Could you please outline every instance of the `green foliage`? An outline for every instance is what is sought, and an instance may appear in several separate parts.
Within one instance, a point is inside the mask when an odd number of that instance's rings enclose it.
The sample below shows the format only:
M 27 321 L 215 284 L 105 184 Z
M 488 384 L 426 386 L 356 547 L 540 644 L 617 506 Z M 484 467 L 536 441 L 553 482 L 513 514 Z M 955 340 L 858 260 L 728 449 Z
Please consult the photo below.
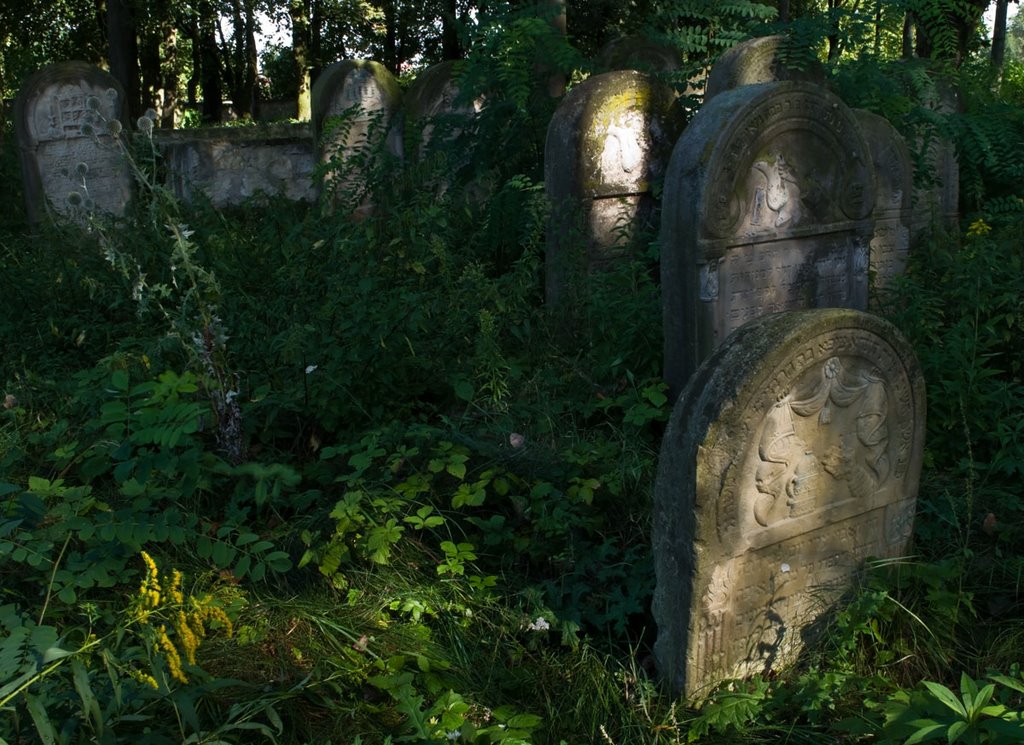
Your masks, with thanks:
M 840 53 L 832 79 L 848 100 L 884 113 L 912 138 L 919 162 L 939 134 L 957 141 L 974 223 L 962 243 L 932 241 L 916 249 L 911 273 L 880 305 L 913 339 L 929 388 L 928 452 L 914 558 L 879 565 L 835 614 L 808 631 L 808 649 L 790 672 L 725 684 L 694 710 L 659 690 L 651 671 L 649 502 L 658 444 L 670 405 L 660 375 L 660 298 L 651 270 L 658 249 L 645 234 L 610 271 L 569 277 L 570 310 L 559 319 L 542 306 L 542 257 L 547 211 L 541 180 L 542 138 L 554 104 L 546 84 L 558 75 L 585 74 L 588 63 L 532 9 L 502 7 L 466 26 L 471 52 L 457 72 L 464 94 L 487 102 L 473 126 L 446 132 L 399 164 L 382 149 L 354 148 L 323 171 L 331 189 L 315 209 L 266 199 L 220 214 L 199 203 L 185 211 L 158 184 L 159 162 L 151 141 L 140 139 L 133 150 L 141 192 L 127 219 L 47 226 L 29 235 L 15 217 L 0 226 L 4 406 L 0 414 L 0 736 L 8 741 L 331 742 L 356 742 L 713 742 L 998 741 L 1020 725 L 1021 556 L 1020 301 L 1018 115 L 988 95 L 996 82 L 968 63 L 957 74 L 971 83 L 963 112 L 937 115 L 925 105 L 938 97 L 933 75 L 922 65 L 880 65 L 895 39 L 875 44 L 871 19 L 841 9 L 791 28 L 791 61 L 805 63 L 837 32 L 858 62 Z M 758 3 L 658 3 L 658 22 L 695 68 L 772 18 L 773 9 Z M 229 640 L 220 621 L 179 680 L 158 623 L 179 653 L 188 637 L 176 616 L 221 608 L 237 632 Z M 144 605 L 152 589 L 136 558 L 141 549 L 185 570 L 181 598 Z M 948 670 L 965 670 L 958 692 Z M 177 581 L 160 574 L 165 597 Z
M 899 691 L 881 706 L 885 719 L 883 743 L 902 743 L 908 745 L 942 739 L 949 743 L 961 742 L 966 744 L 1019 742 L 1024 736 L 1024 720 L 1020 709 L 1024 683 L 1019 679 L 1001 675 L 990 675 L 987 683 L 981 685 L 965 673 L 961 673 L 959 696 L 943 684 L 926 680 L 921 682 L 921 688 L 910 692 Z

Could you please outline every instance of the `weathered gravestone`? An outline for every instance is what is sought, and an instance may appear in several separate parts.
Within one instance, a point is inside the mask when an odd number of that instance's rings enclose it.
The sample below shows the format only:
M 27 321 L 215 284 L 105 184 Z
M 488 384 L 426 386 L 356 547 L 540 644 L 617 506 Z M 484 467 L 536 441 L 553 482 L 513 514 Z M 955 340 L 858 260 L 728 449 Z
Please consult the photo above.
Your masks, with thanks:
M 360 205 L 357 211 L 364 211 L 370 208 L 362 199 L 366 189 L 365 174 L 380 147 L 398 158 L 403 153 L 399 112 L 401 93 L 397 80 L 382 64 L 373 61 L 347 60 L 334 63 L 322 72 L 314 84 L 311 95 L 313 132 L 320 162 L 330 164 L 324 178 L 324 187 L 332 197 L 334 203 L 344 200 Z
M 941 132 L 933 132 L 926 142 L 914 144 L 917 149 L 924 149 L 925 185 L 915 187 L 913 198 L 913 218 L 912 233 L 915 238 L 933 227 L 941 226 L 948 230 L 956 231 L 959 218 L 959 166 L 956 148 L 953 142 L 943 137 Z M 941 115 L 950 115 L 958 111 L 959 103 L 956 89 L 944 79 L 932 79 L 933 88 L 925 94 L 925 105 Z
M 25 187 L 28 216 L 31 221 L 40 221 L 49 206 L 60 215 L 75 217 L 86 211 L 122 215 L 132 195 L 132 175 L 120 140 L 123 129 L 124 95 L 118 82 L 103 70 L 82 62 L 64 62 L 43 68 L 28 79 L 15 101 L 15 124 Z
M 461 100 L 459 87 L 455 78 L 456 61 L 446 61 L 431 66 L 419 73 L 403 97 L 403 107 L 407 124 L 419 130 L 418 156 L 422 157 L 436 136 L 440 144 L 449 143 L 460 135 L 482 109 L 483 100 L 479 98 L 472 101 Z
M 558 108 L 549 125 L 545 146 L 545 187 L 552 209 L 546 256 L 547 299 L 552 305 L 559 303 L 569 277 L 574 270 L 597 269 L 616 258 L 632 237 L 650 224 L 657 205 L 651 187 L 662 178 L 671 148 L 683 125 L 682 112 L 675 104 L 676 95 L 670 88 L 637 71 L 627 70 L 596 75 L 572 89 Z M 572 256 L 572 246 L 585 245 L 586 257 Z
M 875 173 L 876 197 L 873 217 L 874 229 L 870 244 L 870 270 L 875 288 L 881 290 L 905 271 L 910 252 L 912 215 L 911 204 L 913 189 L 913 166 L 908 148 L 900 135 L 885 118 L 863 110 L 853 110 L 868 146 Z
M 708 76 L 704 94 L 705 102 L 726 91 L 744 86 L 777 81 L 802 81 L 824 86 L 826 78 L 823 66 L 815 59 L 805 59 L 798 65 L 793 61 L 787 60 L 786 39 L 781 34 L 751 39 L 740 43 L 729 49 L 714 63 Z
M 889 558 L 903 555 L 910 541 L 923 449 L 925 410 L 924 383 L 911 348 L 894 327 L 877 317 L 847 308 L 788 312 L 762 317 L 742 327 L 696 372 L 676 404 L 663 441 L 656 487 L 652 542 L 657 579 L 653 609 L 659 632 L 654 649 L 660 672 L 675 689 L 697 699 L 722 680 L 777 670 L 789 663 L 815 635 L 816 622 L 852 583 L 868 557 Z
M 664 352 L 665 376 L 671 391 L 677 395 L 697 365 L 735 329 L 744 323 L 769 312 L 812 307 L 867 308 L 869 255 L 875 187 L 869 149 L 850 110 L 830 92 L 806 82 L 777 82 L 739 88 L 720 94 L 701 108 L 675 146 L 665 181 L 661 229 L 661 273 L 665 343 Z
M 619 37 L 611 40 L 599 51 L 597 59 L 597 68 L 607 70 L 635 70 L 647 73 L 669 72 L 677 70 L 682 66 L 682 58 L 677 48 L 642 35 L 637 34 Z

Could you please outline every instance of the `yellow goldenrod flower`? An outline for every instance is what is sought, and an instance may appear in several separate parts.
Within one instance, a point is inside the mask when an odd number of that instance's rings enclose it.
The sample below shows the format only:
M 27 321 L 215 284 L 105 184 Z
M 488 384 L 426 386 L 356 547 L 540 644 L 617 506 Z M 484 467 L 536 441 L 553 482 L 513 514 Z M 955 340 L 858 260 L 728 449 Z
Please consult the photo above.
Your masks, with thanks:
M 178 639 L 186 659 L 190 665 L 196 665 L 196 652 L 200 644 L 200 640 L 189 626 L 188 621 L 184 612 L 180 610 L 175 613 L 174 628 Z
M 138 682 L 147 685 L 155 690 L 159 689 L 158 681 L 152 675 L 133 669 L 129 670 L 130 676 Z
M 185 602 L 181 588 L 183 578 L 182 573 L 177 569 L 173 569 L 172 574 L 169 593 L 174 603 L 181 605 Z
M 186 685 L 188 680 L 183 671 L 180 654 L 168 636 L 165 626 L 161 625 L 158 630 L 158 645 L 164 650 L 169 672 L 173 678 Z
M 158 607 L 161 601 L 161 591 L 158 570 L 155 562 L 149 554 L 144 551 L 140 553 L 146 567 L 146 574 L 140 585 L 139 594 L 142 599 L 144 607 L 152 609 Z
M 970 237 L 982 236 L 992 231 L 991 226 L 987 224 L 983 218 L 978 218 L 968 227 L 967 234 Z
M 217 622 L 224 628 L 226 636 L 230 639 L 233 635 L 233 626 L 232 622 L 223 609 L 215 605 L 209 604 L 203 606 L 203 616 L 204 620 L 212 620 Z

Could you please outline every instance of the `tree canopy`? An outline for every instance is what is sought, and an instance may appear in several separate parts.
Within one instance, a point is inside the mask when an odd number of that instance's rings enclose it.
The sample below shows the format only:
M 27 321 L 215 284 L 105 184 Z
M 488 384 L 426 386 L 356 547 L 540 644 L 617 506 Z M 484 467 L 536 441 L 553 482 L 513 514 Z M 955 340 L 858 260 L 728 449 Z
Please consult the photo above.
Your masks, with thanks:
M 712 56 L 767 24 L 785 22 L 792 38 L 833 61 L 845 54 L 886 58 L 918 56 L 959 63 L 988 43 L 981 19 L 989 5 L 1004 9 L 1008 0 L 777 0 L 773 2 L 685 0 L 427 0 L 30 0 L 0 5 L 0 82 L 5 96 L 11 96 L 29 73 L 50 62 L 76 58 L 108 67 L 125 88 L 133 113 L 153 107 L 168 127 L 183 104 L 200 109 L 203 121 L 220 121 L 222 100 L 230 100 L 240 117 L 254 114 L 260 100 L 276 94 L 307 100 L 312 79 L 333 61 L 350 58 L 376 59 L 398 76 L 443 60 L 462 58 L 489 45 L 488 37 L 511 25 L 509 19 L 525 13 L 547 18 L 562 29 L 582 59 L 591 58 L 612 38 L 641 32 L 673 45 L 690 58 Z M 270 27 L 289 38 L 290 43 L 266 48 L 260 61 L 257 34 Z M 1004 34 L 997 28 L 992 55 L 1001 65 Z M 1009 34 L 1011 55 L 1019 52 L 1019 21 Z M 300 118 L 309 113 L 300 105 Z

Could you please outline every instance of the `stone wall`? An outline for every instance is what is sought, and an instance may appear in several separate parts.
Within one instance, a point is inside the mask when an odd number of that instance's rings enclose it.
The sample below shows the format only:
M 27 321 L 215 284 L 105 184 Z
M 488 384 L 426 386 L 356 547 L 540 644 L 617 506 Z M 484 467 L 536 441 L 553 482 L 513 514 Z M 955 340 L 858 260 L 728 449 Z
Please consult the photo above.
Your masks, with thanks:
M 176 130 L 159 130 L 154 133 L 155 144 L 163 155 L 167 174 L 167 184 L 180 199 L 191 202 L 199 191 L 204 193 L 215 207 L 238 205 L 257 194 L 278 195 L 297 201 L 314 201 L 317 195 L 313 177 L 315 163 L 312 133 L 309 124 L 278 124 L 250 127 L 224 127 Z

